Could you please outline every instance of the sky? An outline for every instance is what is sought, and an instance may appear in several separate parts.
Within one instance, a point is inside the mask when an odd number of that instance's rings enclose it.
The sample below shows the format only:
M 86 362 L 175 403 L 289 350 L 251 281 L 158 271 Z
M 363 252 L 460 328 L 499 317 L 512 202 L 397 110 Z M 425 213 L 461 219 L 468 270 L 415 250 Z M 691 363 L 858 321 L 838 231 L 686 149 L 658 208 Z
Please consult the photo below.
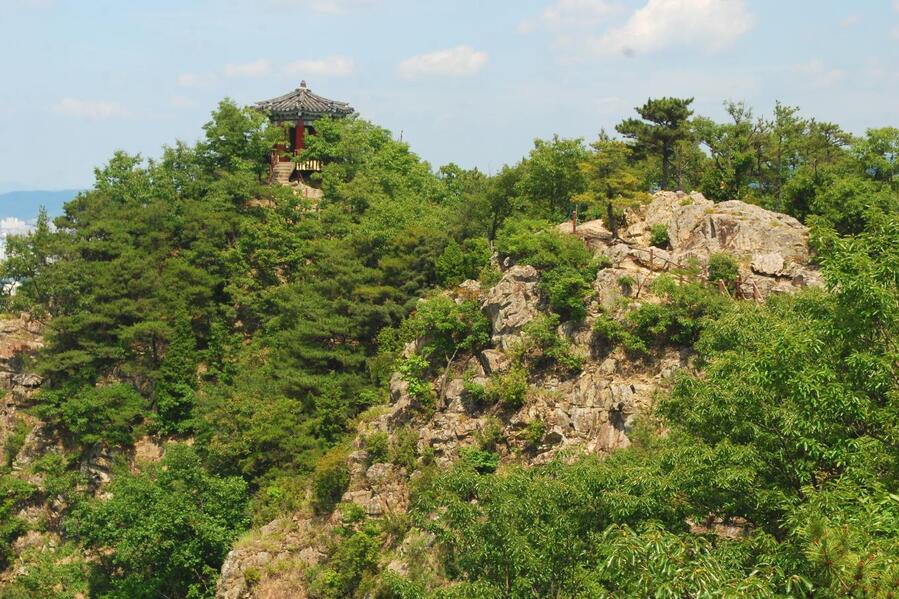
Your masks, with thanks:
M 362 117 L 386 127 L 435 167 L 450 162 L 491 172 L 526 155 L 536 137 L 562 136 L 593 139 L 601 129 L 610 130 L 650 96 L 693 96 L 695 113 L 722 119 L 724 100 L 746 101 L 760 115 L 770 114 L 776 100 L 800 107 L 804 115 L 838 123 L 857 134 L 870 127 L 899 126 L 899 0 L 291 0 L 0 0 L 0 190 L 86 188 L 92 184 L 94 167 L 104 164 L 117 149 L 152 157 L 177 140 L 195 142 L 218 101 L 227 96 L 244 105 L 286 93 L 305 80 L 313 92 L 350 103 Z

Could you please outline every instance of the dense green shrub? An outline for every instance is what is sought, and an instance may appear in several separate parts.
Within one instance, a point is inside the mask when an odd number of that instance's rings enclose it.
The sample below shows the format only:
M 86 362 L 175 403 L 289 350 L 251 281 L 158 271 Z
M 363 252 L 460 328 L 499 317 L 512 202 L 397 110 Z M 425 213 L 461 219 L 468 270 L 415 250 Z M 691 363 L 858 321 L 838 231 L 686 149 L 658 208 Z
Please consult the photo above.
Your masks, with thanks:
M 523 406 L 527 398 L 528 386 L 527 372 L 522 366 L 513 366 L 508 372 L 493 375 L 488 381 L 486 388 L 487 399 L 492 403 L 498 402 L 506 408 L 516 410 Z
M 559 325 L 559 317 L 555 314 L 539 316 L 527 324 L 523 330 L 523 339 L 521 344 L 514 352 L 533 366 L 537 368 L 546 368 L 557 367 L 568 373 L 576 373 L 581 370 L 583 363 L 583 357 L 575 353 L 569 341 L 559 336 L 557 329 Z
M 546 295 L 550 306 L 563 319 L 581 321 L 586 315 L 585 301 L 593 294 L 591 283 L 596 273 L 591 277 L 589 273 L 580 272 L 570 267 L 564 266 L 546 271 L 541 278 L 540 287 Z
M 496 249 L 500 256 L 511 258 L 515 263 L 532 265 L 540 271 L 565 266 L 575 269 L 586 269 L 591 262 L 592 254 L 576 236 L 562 234 L 550 223 L 546 221 L 522 218 L 508 219 L 500 230 L 495 243 Z
M 218 570 L 233 541 L 248 522 L 245 510 L 247 495 L 246 483 L 238 477 L 218 477 L 206 472 L 193 448 L 180 444 L 169 444 L 161 464 L 149 466 L 145 472 L 135 475 L 123 472 L 114 478 L 110 486 L 110 498 L 84 503 L 67 525 L 69 531 L 93 548 L 98 561 L 93 591 L 99 595 L 119 597 L 204 596 L 214 591 Z
M 494 417 L 486 419 L 483 425 L 476 434 L 479 448 L 485 451 L 494 451 L 498 445 L 504 442 L 502 423 Z
M 418 432 L 410 426 L 404 426 L 394 432 L 393 437 L 390 444 L 388 456 L 390 462 L 398 466 L 404 467 L 410 475 L 416 467 L 418 455 Z
M 331 512 L 340 501 L 350 482 L 350 474 L 346 462 L 346 454 L 340 450 L 334 450 L 322 457 L 317 463 L 312 478 L 312 507 L 317 514 L 326 514 Z
M 718 317 L 727 307 L 729 301 L 715 290 L 698 283 L 677 284 L 670 276 L 661 276 L 650 286 L 653 292 L 664 297 L 661 304 L 645 303 L 628 313 L 627 320 L 633 333 L 648 345 L 669 345 L 692 346 L 698 338 L 704 324 L 710 320 Z
M 668 248 L 670 241 L 667 226 L 661 223 L 657 223 L 651 227 L 650 236 L 650 241 L 651 245 L 661 248 Z
M 722 281 L 726 284 L 730 285 L 736 281 L 739 275 L 739 265 L 736 259 L 728 254 L 724 253 L 714 253 L 709 257 L 708 268 L 708 279 L 713 282 Z
M 459 455 L 461 463 L 467 468 L 469 468 L 480 474 L 488 474 L 494 472 L 498 466 L 499 456 L 492 451 L 485 450 L 474 447 L 464 447 L 459 450 Z
M 367 435 L 364 439 L 364 444 L 367 455 L 367 461 L 369 465 L 376 463 L 381 463 L 387 460 L 389 448 L 389 436 L 387 432 L 383 431 L 378 431 Z
M 600 343 L 610 346 L 621 344 L 625 349 L 629 353 L 636 356 L 643 356 L 648 355 L 649 351 L 645 341 L 630 331 L 628 327 L 623 323 L 610 315 L 604 313 L 600 313 L 595 320 L 592 331 L 594 343 Z
M 0 478 L 0 489 L 2 493 L 0 497 L 0 568 L 5 569 L 9 564 L 9 560 L 12 556 L 12 545 L 16 538 L 25 533 L 28 529 L 27 523 L 18 516 L 19 511 L 39 490 L 33 485 L 14 476 L 3 474 Z
M 543 421 L 539 419 L 536 419 L 529 421 L 524 430 L 522 438 L 525 442 L 527 448 L 534 449 L 540 445 L 546 434 L 546 427 Z
M 446 287 L 453 287 L 468 279 L 477 279 L 482 270 L 489 265 L 490 257 L 490 249 L 486 239 L 482 238 L 471 238 L 466 240 L 460 245 L 455 240 L 451 240 L 435 264 L 435 268 L 438 280 Z
M 97 387 L 92 386 L 76 388 L 64 387 L 57 389 L 50 389 L 41 392 L 37 409 L 42 418 L 70 432 L 78 442 L 87 445 L 98 443 L 107 443 L 112 445 L 127 446 L 133 442 L 136 428 L 142 421 L 147 408 L 147 401 L 129 384 L 118 383 Z

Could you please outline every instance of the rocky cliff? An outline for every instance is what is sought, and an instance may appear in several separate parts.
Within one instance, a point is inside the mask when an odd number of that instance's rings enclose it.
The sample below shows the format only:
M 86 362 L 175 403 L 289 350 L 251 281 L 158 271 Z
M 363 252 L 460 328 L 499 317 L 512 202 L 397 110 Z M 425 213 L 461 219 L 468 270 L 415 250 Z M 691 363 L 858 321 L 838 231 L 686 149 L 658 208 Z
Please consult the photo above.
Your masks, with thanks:
M 524 327 L 548 309 L 539 287 L 539 274 L 533 267 L 506 263 L 501 281 L 487 290 L 470 280 L 451 293 L 458 300 L 476 298 L 492 326 L 491 347 L 457 363 L 431 381 L 438 402 L 434 411 L 422 411 L 404 378 L 396 373 L 390 383 L 389 404 L 370 412 L 361 421 L 346 461 L 351 479 L 342 501 L 361 506 L 368 515 L 376 517 L 405 512 L 409 502 L 409 482 L 417 476 L 418 463 L 389 463 L 371 454 L 368 440 L 385 433 L 392 443 L 402 438 L 439 468 L 454 462 L 463 448 L 483 445 L 486 438 L 501 461 L 537 465 L 559 456 L 608 452 L 627 445 L 635 417 L 651 406 L 656 395 L 668 388 L 676 371 L 692 367 L 688 348 L 668 348 L 636 360 L 619 348 L 598 352 L 592 339 L 593 322 L 602 314 L 614 314 L 624 307 L 659 301 L 651 290 L 651 282 L 665 272 L 677 277 L 689 270 L 704 272 L 712 255 L 723 251 L 737 259 L 740 276 L 726 292 L 749 301 L 763 301 L 770 293 L 788 293 L 821 281 L 810 261 L 807 229 L 794 219 L 737 201 L 714 204 L 698 194 L 662 192 L 655 195 L 652 202 L 629 214 L 621 239 L 614 239 L 599 220 L 581 224 L 574 232 L 570 223 L 559 224 L 559 232 L 576 235 L 609 265 L 598 272 L 585 321 L 562 323 L 557 331 L 584 360 L 576 374 L 551 370 L 528 373 L 526 399 L 519 408 L 486 406 L 476 401 L 472 390 L 509 371 Z M 223 598 L 305 596 L 305 570 L 327 560 L 331 549 L 331 530 L 340 523 L 340 510 L 328 518 L 300 512 L 274 521 L 239 542 L 224 563 L 217 596 Z M 409 551 L 421 551 L 429 540 L 414 529 L 383 559 L 390 570 L 406 571 Z M 651 247 L 650 237 L 660 224 L 668 233 L 668 248 Z

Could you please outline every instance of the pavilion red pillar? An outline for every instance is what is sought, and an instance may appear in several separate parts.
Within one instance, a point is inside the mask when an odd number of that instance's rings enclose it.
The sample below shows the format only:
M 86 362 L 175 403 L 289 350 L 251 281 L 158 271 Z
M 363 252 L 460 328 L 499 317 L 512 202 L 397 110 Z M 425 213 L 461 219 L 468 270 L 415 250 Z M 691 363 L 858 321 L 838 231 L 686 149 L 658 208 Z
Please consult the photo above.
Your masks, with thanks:
M 296 124 L 294 131 L 294 147 L 295 151 L 302 151 L 305 147 L 304 136 L 305 138 L 305 126 L 303 120 L 299 120 Z

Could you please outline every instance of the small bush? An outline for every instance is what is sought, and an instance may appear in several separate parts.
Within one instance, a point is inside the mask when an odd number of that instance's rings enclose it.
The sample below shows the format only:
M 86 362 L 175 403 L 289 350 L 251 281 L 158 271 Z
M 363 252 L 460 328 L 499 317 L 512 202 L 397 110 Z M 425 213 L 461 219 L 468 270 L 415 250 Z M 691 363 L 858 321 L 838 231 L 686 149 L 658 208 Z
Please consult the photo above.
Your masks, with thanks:
M 547 298 L 551 308 L 565 320 L 583 320 L 586 314 L 586 301 L 592 293 L 591 281 L 595 276 L 595 272 L 582 272 L 570 267 L 562 266 L 548 271 L 543 274 L 540 285 Z
M 637 356 L 646 355 L 650 352 L 644 341 L 634 334 L 621 322 L 606 314 L 600 314 L 595 321 L 593 328 L 593 339 L 594 343 L 604 343 L 611 347 L 620 344 L 624 347 L 627 352 Z
M 713 282 L 722 281 L 727 284 L 731 284 L 735 282 L 739 275 L 739 265 L 735 258 L 725 253 L 715 253 L 710 256 L 708 264 L 708 279 Z
M 491 263 L 482 268 L 478 275 L 478 279 L 483 289 L 489 289 L 496 285 L 502 279 L 502 273 L 495 267 Z
M 489 401 L 494 403 L 498 402 L 509 409 L 517 409 L 524 405 L 527 395 L 528 388 L 527 373 L 521 366 L 510 369 L 507 373 L 491 377 L 486 387 L 486 395 Z
M 414 354 L 407 358 L 400 364 L 398 369 L 403 380 L 408 383 L 408 392 L 418 403 L 418 408 L 425 413 L 431 413 L 436 407 L 436 400 L 431 382 L 426 379 L 430 366 L 427 360 L 420 355 Z
M 244 580 L 247 586 L 251 587 L 257 585 L 261 578 L 261 573 L 259 569 L 255 567 L 251 566 L 246 568 L 244 572 Z
M 366 451 L 368 455 L 367 460 L 368 464 L 381 463 L 386 461 L 388 454 L 388 450 L 389 438 L 387 433 L 383 431 L 378 431 L 367 436 L 364 441 Z
M 515 263 L 531 265 L 540 270 L 547 270 L 563 266 L 579 269 L 584 269 L 589 266 L 592 258 L 591 253 L 579 238 L 561 233 L 548 221 L 520 218 L 509 218 L 498 233 L 495 243 L 496 249 L 501 256 L 510 257 Z
M 4 462 L 6 467 L 10 467 L 24 444 L 26 438 L 31 428 L 23 419 L 16 419 L 14 427 L 8 434 L 4 447 Z
M 459 450 L 460 460 L 464 466 L 471 468 L 480 474 L 489 474 L 495 472 L 498 465 L 499 457 L 496 453 L 479 449 L 474 447 L 464 447 Z
M 554 314 L 535 318 L 523 328 L 524 340 L 518 352 L 522 357 L 532 362 L 534 366 L 543 368 L 557 366 L 570 373 L 575 373 L 580 371 L 583 365 L 583 358 L 574 352 L 569 342 L 558 335 L 557 330 L 559 323 L 559 317 Z
M 470 402 L 479 408 L 487 406 L 491 402 L 486 386 L 477 382 L 473 381 L 470 375 L 466 373 L 463 379 L 463 389 Z
M 466 239 L 461 246 L 455 240 L 451 240 L 440 257 L 435 261 L 435 271 L 438 279 L 445 287 L 451 287 L 459 284 L 465 280 L 477 278 L 480 271 L 489 264 L 490 250 L 486 240 L 482 238 Z
M 418 455 L 418 433 L 409 426 L 405 426 L 396 431 L 392 442 L 390 448 L 388 457 L 390 462 L 406 469 L 407 473 L 411 473 L 415 469 Z
M 485 423 L 483 427 L 478 431 L 476 436 L 480 449 L 487 451 L 494 451 L 497 445 L 503 442 L 504 438 L 502 432 L 502 424 L 495 418 L 490 418 Z
M 538 419 L 534 419 L 527 424 L 522 437 L 525 442 L 528 449 L 535 449 L 540 445 L 546 433 L 546 427 L 542 420 Z
M 650 241 L 651 245 L 661 248 L 667 248 L 670 243 L 669 234 L 666 225 L 659 223 L 652 226 L 650 234 Z
M 348 487 L 350 479 L 349 471 L 345 462 L 345 455 L 343 451 L 333 451 L 321 458 L 316 465 L 312 480 L 312 505 L 314 512 L 320 515 L 330 513 L 341 499 Z

